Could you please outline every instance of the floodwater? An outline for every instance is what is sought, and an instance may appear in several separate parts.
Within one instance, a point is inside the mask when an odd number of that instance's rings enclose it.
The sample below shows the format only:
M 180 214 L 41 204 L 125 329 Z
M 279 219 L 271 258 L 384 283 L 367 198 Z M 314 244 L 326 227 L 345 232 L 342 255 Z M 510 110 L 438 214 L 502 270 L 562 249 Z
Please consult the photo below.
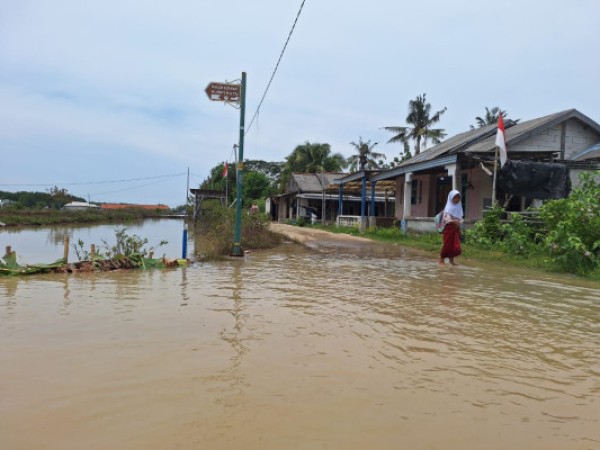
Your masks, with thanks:
M 580 280 L 490 264 L 441 268 L 423 254 L 388 245 L 323 243 L 308 248 L 292 243 L 229 261 L 193 264 L 185 269 L 0 278 L 0 450 L 111 449 L 148 450 L 187 449 L 534 449 L 600 449 L 600 285 Z
M 116 244 L 115 234 L 117 230 L 124 230 L 127 235 L 148 239 L 147 249 L 154 248 L 156 258 L 164 254 L 168 257 L 177 258 L 182 255 L 183 219 L 148 219 L 124 224 L 86 225 L 66 225 L 35 227 L 0 227 L 0 253 L 4 255 L 6 246 L 11 246 L 13 251 L 17 251 L 17 260 L 19 264 L 49 263 L 63 257 L 65 237 L 69 237 L 69 262 L 79 261 L 74 246 L 89 253 L 91 244 L 95 244 L 97 250 L 106 253 L 106 248 Z M 168 241 L 165 245 L 160 246 L 160 241 Z M 78 244 L 79 240 L 83 243 L 82 248 Z

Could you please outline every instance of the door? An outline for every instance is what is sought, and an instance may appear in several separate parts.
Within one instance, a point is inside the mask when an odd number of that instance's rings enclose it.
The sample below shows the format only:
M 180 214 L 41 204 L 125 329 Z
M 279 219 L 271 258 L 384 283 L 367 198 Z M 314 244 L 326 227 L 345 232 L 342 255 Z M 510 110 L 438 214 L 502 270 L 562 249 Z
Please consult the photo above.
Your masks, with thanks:
M 435 214 L 436 214 L 442 211 L 446 205 L 448 195 L 452 189 L 452 177 L 446 176 L 442 176 L 437 179 L 436 198 L 436 207 Z

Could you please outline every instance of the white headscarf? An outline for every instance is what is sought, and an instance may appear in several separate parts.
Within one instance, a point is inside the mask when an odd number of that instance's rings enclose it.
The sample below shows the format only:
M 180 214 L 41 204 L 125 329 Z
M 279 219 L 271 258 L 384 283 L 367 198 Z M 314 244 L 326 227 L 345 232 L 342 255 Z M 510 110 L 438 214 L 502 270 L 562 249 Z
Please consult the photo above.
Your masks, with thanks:
M 448 195 L 447 202 L 444 211 L 449 214 L 456 218 L 461 218 L 464 216 L 462 204 L 459 200 L 458 204 L 454 204 L 452 200 L 456 195 L 460 196 L 460 192 L 457 190 L 452 190 Z

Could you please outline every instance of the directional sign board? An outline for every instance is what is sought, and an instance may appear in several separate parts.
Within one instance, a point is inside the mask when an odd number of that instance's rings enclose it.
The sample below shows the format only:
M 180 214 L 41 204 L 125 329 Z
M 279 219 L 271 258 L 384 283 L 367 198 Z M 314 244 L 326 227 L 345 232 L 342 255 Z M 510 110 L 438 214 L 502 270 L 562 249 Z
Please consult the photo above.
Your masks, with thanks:
M 211 101 L 220 101 L 234 103 L 239 103 L 241 95 L 241 84 L 230 84 L 218 82 L 212 82 L 208 84 L 205 90 L 208 97 Z

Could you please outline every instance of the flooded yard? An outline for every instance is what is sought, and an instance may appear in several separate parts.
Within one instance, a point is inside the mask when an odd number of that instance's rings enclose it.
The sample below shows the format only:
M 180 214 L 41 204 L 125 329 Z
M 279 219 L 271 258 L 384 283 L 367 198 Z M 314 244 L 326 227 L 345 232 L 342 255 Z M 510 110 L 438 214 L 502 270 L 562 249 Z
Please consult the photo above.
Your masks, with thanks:
M 600 285 L 574 278 L 490 264 L 476 264 L 439 268 L 435 259 L 395 246 L 363 242 L 345 243 L 321 241 L 306 247 L 288 242 L 277 249 L 252 253 L 240 260 L 195 264 L 183 269 L 0 278 L 0 448 L 9 450 L 66 449 L 261 449 L 599 449 L 600 445 Z

